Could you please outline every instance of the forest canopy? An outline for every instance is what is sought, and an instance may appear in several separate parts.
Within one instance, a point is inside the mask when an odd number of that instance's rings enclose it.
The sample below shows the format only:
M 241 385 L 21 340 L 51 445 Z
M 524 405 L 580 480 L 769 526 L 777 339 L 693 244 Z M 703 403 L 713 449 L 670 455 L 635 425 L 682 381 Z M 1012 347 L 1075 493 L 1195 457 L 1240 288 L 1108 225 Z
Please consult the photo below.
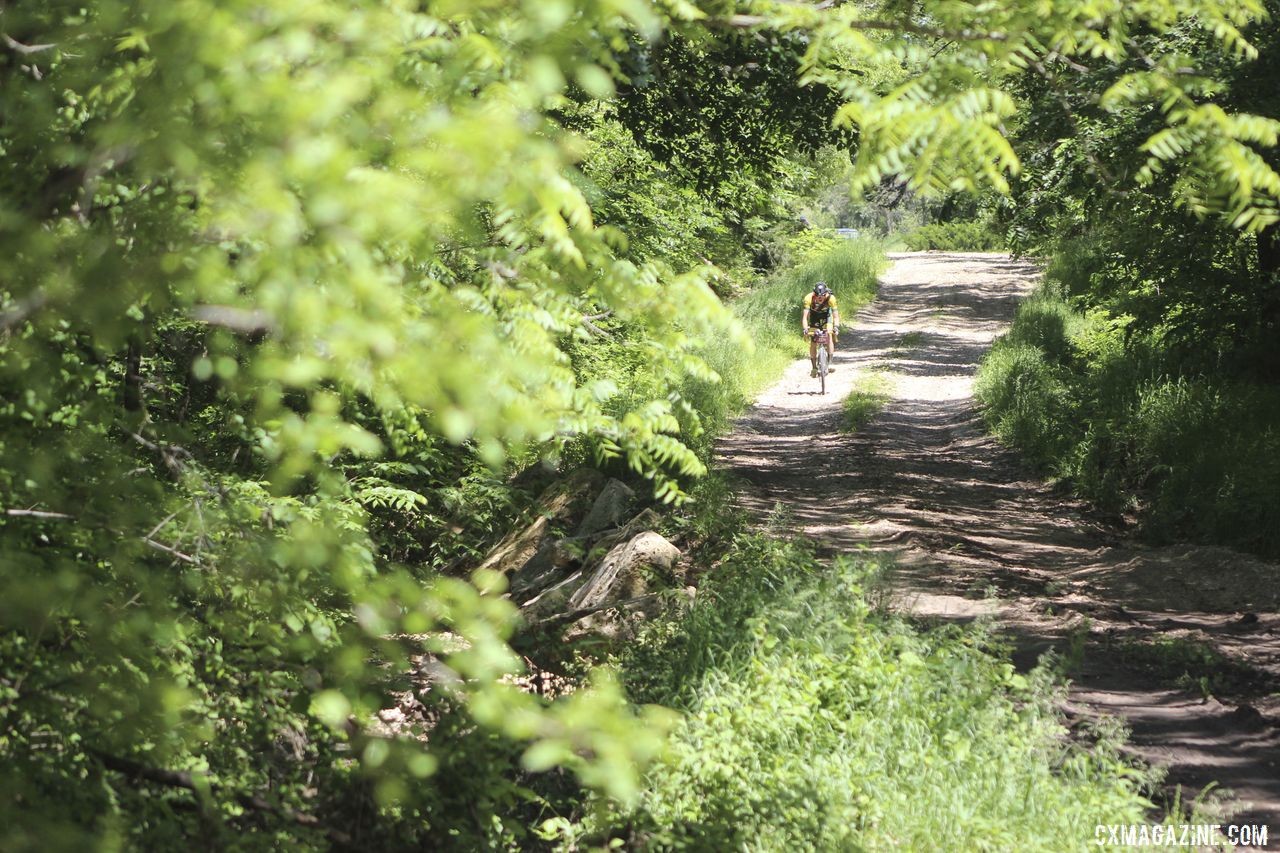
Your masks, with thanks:
M 769 260 L 770 231 L 797 227 L 782 205 L 814 177 L 813 151 L 836 145 L 852 156 L 851 193 L 899 182 L 920 193 L 1021 192 L 1059 167 L 1042 151 L 1094 150 L 1100 138 L 1131 152 L 1134 168 L 1116 181 L 1157 188 L 1168 203 L 1246 235 L 1275 235 L 1280 193 L 1273 151 L 1280 126 L 1226 86 L 1259 55 L 1248 29 L 1268 19 L 1257 0 L 805 2 L 777 0 L 465 0 L 324 2 L 177 0 L 70 2 L 0 4 L 0 694 L 0 822 L 20 844 L 51 837 L 161 832 L 170 803 L 112 787 L 106 773 L 170 782 L 230 815 L 263 810 L 291 825 L 312 826 L 316 778 L 330 802 L 357 794 L 393 813 L 441 763 L 436 745 L 376 736 L 366 724 L 386 693 L 386 676 L 424 648 L 447 666 L 460 741 L 480 759 L 496 734 L 523 744 L 528 769 L 571 768 L 581 783 L 625 800 L 672 718 L 660 708 L 633 708 L 607 676 L 567 699 L 544 703 L 504 679 L 523 665 L 509 643 L 516 622 L 500 576 L 465 571 L 476 551 L 514 513 L 505 483 L 534 462 L 589 458 L 630 467 L 662 500 L 680 501 L 706 465 L 697 438 L 717 413 L 700 410 L 690 389 L 716 383 L 706 344 L 752 345 L 722 301 Z M 626 340 L 625 364 L 611 373 L 593 369 L 600 340 Z M 1077 104 L 1078 79 L 1090 80 L 1088 105 Z

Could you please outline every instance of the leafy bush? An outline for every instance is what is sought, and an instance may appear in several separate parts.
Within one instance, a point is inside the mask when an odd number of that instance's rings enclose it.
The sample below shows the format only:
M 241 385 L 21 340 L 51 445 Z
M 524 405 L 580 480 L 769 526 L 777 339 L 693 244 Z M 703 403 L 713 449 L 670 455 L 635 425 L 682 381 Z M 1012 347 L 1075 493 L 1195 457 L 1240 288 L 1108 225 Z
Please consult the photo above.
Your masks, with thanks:
M 1052 282 L 1020 306 L 1010 332 L 998 340 L 980 368 L 976 390 L 994 433 L 1045 471 L 1071 481 L 1082 494 L 1110 512 L 1138 511 L 1144 532 L 1161 542 L 1187 537 L 1231 545 L 1269 556 L 1280 552 L 1280 389 L 1206 373 L 1181 373 L 1158 334 L 1132 335 L 1128 321 L 1096 309 L 1086 314 L 1071 308 Z
M 1002 236 L 995 231 L 990 223 L 978 220 L 934 223 L 923 225 L 906 234 L 903 239 L 911 251 L 932 250 L 989 252 L 1005 250 L 1005 242 Z
M 675 626 L 656 624 L 624 663 L 633 695 L 686 711 L 667 758 L 652 769 L 635 807 L 610 806 L 578 826 L 559 821 L 546 828 L 578 842 L 622 838 L 641 849 L 1011 849 L 1039 839 L 1055 849 L 1076 838 L 1082 846 L 1095 823 L 1143 821 L 1150 805 L 1139 792 L 1144 777 L 1120 759 L 1111 741 L 1090 750 L 1068 742 L 1054 705 L 1054 688 L 1046 671 L 1018 675 L 982 629 L 945 628 L 922 633 L 871 606 L 869 593 L 878 569 L 873 563 L 840 559 L 829 569 L 821 569 L 805 545 L 754 536 L 741 538 L 704 587 L 692 612 Z
M 792 265 L 804 264 L 839 248 L 842 241 L 838 238 L 832 236 L 830 231 L 810 229 L 800 233 L 788 241 L 785 253 Z

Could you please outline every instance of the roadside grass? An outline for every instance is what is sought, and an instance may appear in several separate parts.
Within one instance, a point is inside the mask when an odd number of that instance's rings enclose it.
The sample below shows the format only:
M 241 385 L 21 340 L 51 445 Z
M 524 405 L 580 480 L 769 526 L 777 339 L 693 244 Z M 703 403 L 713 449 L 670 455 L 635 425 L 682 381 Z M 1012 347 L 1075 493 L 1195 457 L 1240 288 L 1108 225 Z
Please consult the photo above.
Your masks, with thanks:
M 924 337 L 924 333 L 917 330 L 905 333 L 895 342 L 892 348 L 892 354 L 896 357 L 900 357 L 919 347 L 923 343 Z
M 979 369 L 976 392 L 992 432 L 1049 476 L 1065 480 L 1102 510 L 1117 515 L 1136 512 L 1144 535 L 1155 541 L 1195 540 L 1225 544 L 1268 557 L 1280 556 L 1280 409 L 1280 390 L 1270 386 L 1180 370 L 1158 336 L 1126 333 L 1126 321 L 1100 309 L 1077 311 L 1062 294 L 1061 284 L 1051 277 L 1019 308 L 1009 333 L 998 339 Z M 1049 273 L 1071 266 L 1060 261 Z
M 1256 695 L 1275 691 L 1275 683 L 1253 668 L 1223 655 L 1207 643 L 1188 637 L 1162 636 L 1142 639 L 1127 638 L 1113 644 L 1107 650 L 1107 655 L 1114 655 L 1120 661 L 1181 689 L 1197 691 L 1206 698 L 1225 695 Z
M 842 428 L 845 432 L 856 433 L 878 413 L 892 396 L 893 381 L 886 373 L 879 371 L 865 371 L 857 378 L 850 393 L 843 402 L 843 419 Z
M 1149 822 L 1154 775 L 1123 758 L 1115 736 L 1088 745 L 1068 738 L 1055 703 L 1060 687 L 1046 668 L 1022 676 L 1006 659 L 1007 649 L 982 628 L 950 626 L 923 632 L 875 607 L 870 592 L 882 567 L 868 559 L 840 559 L 824 568 L 807 542 L 739 534 L 700 588 L 695 605 L 681 616 L 649 623 L 623 652 L 620 669 L 633 700 L 665 704 L 684 713 L 665 758 L 648 773 L 642 793 L 632 804 L 597 801 L 580 822 L 559 821 L 554 829 L 565 850 L 617 844 L 643 850 L 1054 849 L 1085 847 L 1097 824 Z

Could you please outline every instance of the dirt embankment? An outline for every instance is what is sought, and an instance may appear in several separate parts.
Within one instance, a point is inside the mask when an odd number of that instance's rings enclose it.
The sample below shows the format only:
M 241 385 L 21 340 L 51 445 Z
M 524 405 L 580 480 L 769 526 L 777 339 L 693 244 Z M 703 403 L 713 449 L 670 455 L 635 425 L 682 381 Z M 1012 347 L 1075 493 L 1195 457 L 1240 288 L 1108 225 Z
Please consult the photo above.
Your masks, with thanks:
M 1034 266 L 994 254 L 920 253 L 896 255 L 878 296 L 842 335 L 826 397 L 818 395 L 807 361 L 798 362 L 763 396 L 719 447 L 720 466 L 742 480 L 742 503 L 763 521 L 781 504 L 799 529 L 836 553 L 867 545 L 898 557 L 894 583 L 898 605 L 923 618 L 966 619 L 988 614 L 1015 639 L 1018 661 L 1029 666 L 1048 648 L 1079 658 L 1066 709 L 1076 717 L 1117 714 L 1132 728 L 1132 745 L 1144 758 L 1168 769 L 1168 784 L 1198 791 L 1212 781 L 1233 792 L 1239 805 L 1236 821 L 1280 821 L 1280 567 L 1218 547 L 1145 547 L 1091 514 L 1086 506 L 1031 476 L 1016 458 L 986 434 L 972 395 L 977 364 L 1039 275 Z M 884 373 L 893 392 L 883 410 L 853 436 L 841 432 L 841 402 L 867 370 Z

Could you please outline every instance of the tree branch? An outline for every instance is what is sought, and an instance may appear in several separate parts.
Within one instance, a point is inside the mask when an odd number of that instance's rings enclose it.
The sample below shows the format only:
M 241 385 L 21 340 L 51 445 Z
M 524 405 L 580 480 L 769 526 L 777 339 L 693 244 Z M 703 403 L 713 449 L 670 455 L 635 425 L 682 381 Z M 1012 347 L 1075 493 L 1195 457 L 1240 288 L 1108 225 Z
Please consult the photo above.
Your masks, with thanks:
M 23 55 L 30 55 L 42 52 L 56 47 L 55 43 L 30 45 L 19 42 L 11 37 L 7 34 L 1 34 L 0 40 L 13 51 Z
M 41 291 L 37 291 L 20 300 L 12 308 L 0 313 L 0 332 L 6 332 L 23 322 L 42 308 L 48 303 L 48 296 Z
M 57 512 L 26 509 L 7 509 L 3 511 L 5 515 L 19 517 L 31 517 L 49 519 L 57 519 L 72 520 L 76 517 L 68 514 Z
M 175 477 L 180 476 L 185 470 L 184 457 L 189 460 L 194 458 L 190 452 L 177 445 L 160 445 L 147 439 L 135 432 L 128 432 L 129 437 L 147 449 L 160 454 L 162 460 L 166 466 Z
M 614 337 L 611 333 L 597 326 L 585 317 L 584 316 L 581 320 L 583 326 L 590 332 L 599 337 L 610 338 Z
M 167 546 L 150 538 L 144 538 L 143 541 L 149 546 L 157 550 L 167 553 L 184 562 L 194 565 L 199 565 L 199 562 L 194 558 L 169 546 Z

